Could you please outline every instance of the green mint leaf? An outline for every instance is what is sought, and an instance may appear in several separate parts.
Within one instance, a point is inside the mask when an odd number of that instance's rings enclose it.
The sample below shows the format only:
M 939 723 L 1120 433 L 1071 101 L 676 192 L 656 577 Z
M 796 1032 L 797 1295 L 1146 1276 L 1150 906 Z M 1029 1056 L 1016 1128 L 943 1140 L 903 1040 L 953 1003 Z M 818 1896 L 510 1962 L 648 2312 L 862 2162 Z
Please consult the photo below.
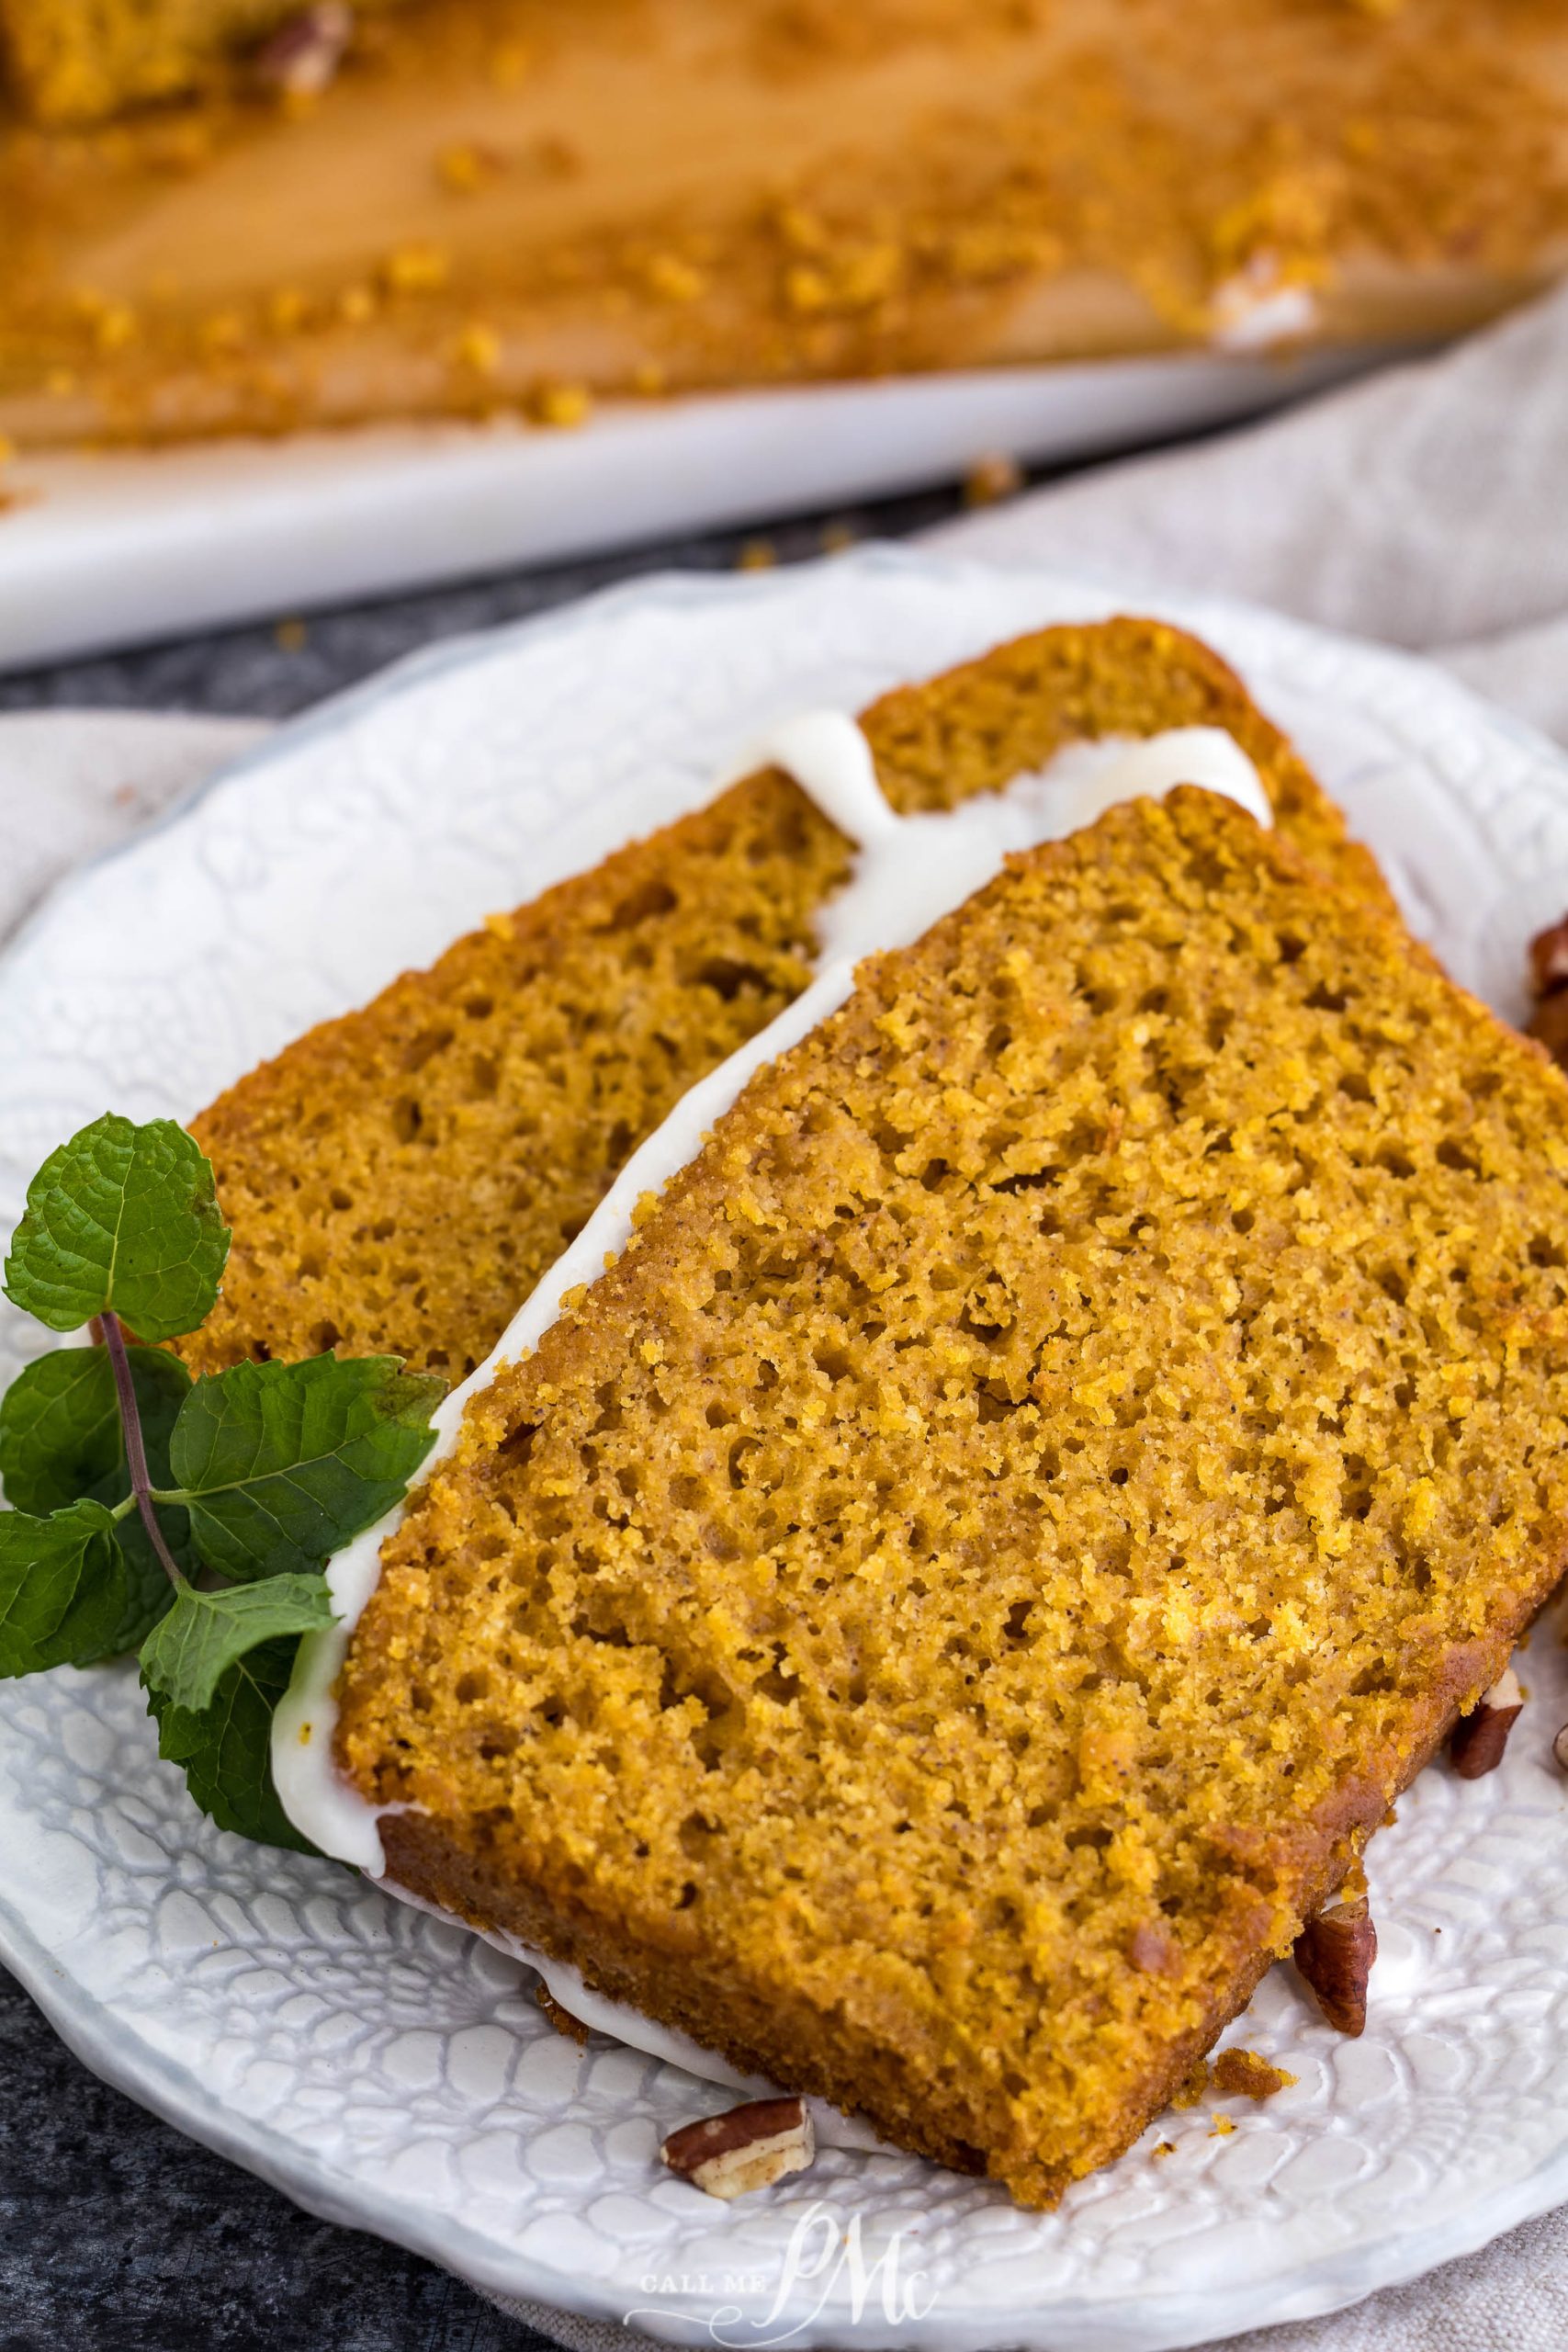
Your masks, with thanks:
M 101 1653 L 126 1612 L 126 1567 L 108 1512 L 97 1502 L 77 1501 L 46 1518 L 14 1510 L 0 1512 L 0 1679 L 19 1677 L 65 1663 L 80 1663 Z
M 85 1496 L 113 1505 L 130 1490 L 112 1367 L 105 1349 L 91 1346 L 58 1350 L 27 1365 L 0 1401 L 0 1475 L 6 1498 L 17 1510 L 44 1515 Z M 152 1479 L 160 1487 L 169 1485 L 168 1442 L 180 1405 L 191 1387 L 191 1376 L 178 1359 L 160 1350 L 138 1347 L 128 1349 Z
M 46 1515 L 97 1490 L 123 1463 L 124 1450 L 112 1368 L 102 1348 L 82 1347 L 55 1351 L 26 1366 L 0 1402 L 0 1475 L 7 1501 L 19 1511 Z M 98 1499 L 115 1501 L 118 1495 L 104 1494 Z
M 113 1533 L 125 1567 L 124 1605 L 118 1621 L 99 1645 L 76 1655 L 73 1663 L 86 1665 L 131 1654 L 174 1602 L 175 1589 L 138 1514 L 132 1513 L 117 1523 Z M 186 1513 L 162 1507 L 158 1517 L 174 1556 L 188 1575 L 197 1566 L 188 1543 L 188 1521 Z
M 224 1577 L 242 1581 L 315 1568 L 400 1500 L 434 1439 L 429 1418 L 446 1386 L 437 1376 L 406 1374 L 396 1357 L 338 1360 L 329 1354 L 297 1364 L 248 1363 L 197 1381 L 179 1412 L 170 1449 L 172 1477 L 190 1508 L 192 1540 L 202 1561 Z
M 173 1121 L 158 1120 L 140 1126 L 111 1113 L 97 1120 L 52 1154 L 33 1181 L 6 1267 L 4 1290 L 14 1304 L 57 1331 L 75 1330 L 106 1310 L 117 1313 L 146 1340 L 165 1340 L 197 1328 L 216 1301 L 231 1238 L 217 1206 L 212 1170 L 193 1139 Z
M 220 1677 L 243 1656 L 267 1640 L 322 1628 L 334 1622 L 324 1575 L 314 1572 L 304 1575 L 286 1575 L 211 1593 L 187 1586 L 145 1640 L 141 1649 L 141 1678 L 148 1688 L 176 1708 L 199 1712 L 211 1705 Z
M 130 1495 L 130 1482 L 111 1364 L 103 1348 L 57 1350 L 26 1367 L 0 1402 L 0 1476 L 7 1500 L 20 1512 L 46 1515 L 84 1498 L 112 1507 Z M 173 1589 L 137 1514 L 120 1519 L 113 1534 L 126 1560 L 126 1609 L 98 1655 L 118 1655 L 134 1648 L 173 1601 Z M 152 1484 L 169 1487 L 168 1442 L 179 1409 L 192 1382 L 180 1360 L 158 1349 L 132 1348 L 128 1351 Z M 186 1512 L 179 1507 L 161 1506 L 160 1522 L 172 1553 L 188 1574 L 195 1568 Z
M 272 1713 L 288 1684 L 298 1641 L 293 1635 L 264 1643 L 237 1660 L 220 1679 L 210 1705 L 198 1711 L 178 1706 L 154 1690 L 149 1692 L 149 1707 L 159 1724 L 159 1755 L 182 1766 L 194 1801 L 219 1826 L 260 1842 L 311 1853 L 316 1849 L 294 1827 L 284 1812 L 273 1784 L 270 1767 Z

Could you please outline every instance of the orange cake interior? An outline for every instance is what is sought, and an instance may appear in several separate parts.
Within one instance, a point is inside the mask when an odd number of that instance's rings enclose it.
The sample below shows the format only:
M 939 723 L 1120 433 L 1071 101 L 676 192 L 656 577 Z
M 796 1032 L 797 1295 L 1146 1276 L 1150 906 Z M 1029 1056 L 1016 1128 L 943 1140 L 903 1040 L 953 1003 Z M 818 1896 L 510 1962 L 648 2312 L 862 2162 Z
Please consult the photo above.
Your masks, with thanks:
M 1021 858 L 912 948 L 871 960 L 843 1011 L 757 1076 L 604 1275 L 473 1402 L 461 1438 L 391 1539 L 342 1679 L 337 1761 L 383 1819 L 393 1879 L 471 1921 L 509 1930 L 581 1969 L 589 1983 L 787 2086 L 863 2109 L 900 2144 L 989 2173 L 1033 2206 L 1129 2143 L 1317 1906 L 1455 1714 L 1494 1679 L 1561 1567 L 1568 1493 L 1568 1085 L 1542 1054 L 1446 981 L 1393 919 L 1226 803 L 1186 787 Z

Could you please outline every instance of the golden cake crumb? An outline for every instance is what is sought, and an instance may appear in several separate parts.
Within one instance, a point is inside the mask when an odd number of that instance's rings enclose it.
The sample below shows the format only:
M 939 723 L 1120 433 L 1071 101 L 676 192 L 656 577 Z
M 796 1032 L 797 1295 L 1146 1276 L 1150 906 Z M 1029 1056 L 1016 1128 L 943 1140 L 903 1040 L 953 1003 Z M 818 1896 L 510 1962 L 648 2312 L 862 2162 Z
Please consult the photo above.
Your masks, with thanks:
M 1273 2064 L 1256 2052 L 1237 2048 L 1229 2048 L 1217 2053 L 1213 2065 L 1213 2086 L 1221 2096 L 1241 2095 L 1260 2102 L 1282 2089 L 1296 2085 L 1298 2076 Z
M 458 365 L 483 378 L 494 378 L 499 371 L 502 355 L 501 342 L 494 330 L 483 322 L 472 321 L 464 326 L 453 344 L 452 356 Z
M 538 386 L 530 402 L 530 413 L 539 424 L 559 429 L 576 429 L 587 423 L 593 403 L 589 390 L 581 383 L 550 382 Z
M 505 169 L 504 158 L 491 147 L 470 141 L 458 141 L 443 148 L 435 159 L 435 173 L 442 186 L 454 194 L 465 196 L 475 194 Z
M 647 265 L 646 280 L 651 290 L 668 301 L 684 303 L 694 301 L 704 291 L 705 282 L 702 272 L 689 262 L 673 254 L 664 253 L 654 255 Z
M 449 257 L 440 247 L 428 244 L 412 244 L 396 249 L 388 256 L 383 268 L 383 278 L 389 290 L 400 293 L 420 293 L 436 290 L 446 283 L 450 267 Z

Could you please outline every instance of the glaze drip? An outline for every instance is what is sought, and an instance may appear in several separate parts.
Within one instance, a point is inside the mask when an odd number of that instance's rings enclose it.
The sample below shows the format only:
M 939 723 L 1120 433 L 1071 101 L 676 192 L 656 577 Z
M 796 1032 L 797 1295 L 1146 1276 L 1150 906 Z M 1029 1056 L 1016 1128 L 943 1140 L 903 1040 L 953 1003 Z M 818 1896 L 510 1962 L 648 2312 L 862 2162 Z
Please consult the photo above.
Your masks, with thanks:
M 489 1358 L 440 1407 L 427 1475 L 455 1448 L 467 1404 L 491 1382 L 500 1365 L 536 1349 L 571 1289 L 592 1282 L 628 1238 L 637 1201 L 662 1187 L 700 1152 L 705 1137 L 758 1070 L 808 1035 L 850 997 L 856 965 L 864 956 L 909 944 L 996 876 L 1007 855 L 1080 830 L 1116 803 L 1194 782 L 1235 801 L 1266 826 L 1272 815 L 1255 766 L 1228 733 L 1216 729 L 1182 729 L 1130 744 L 1120 740 L 1069 745 L 1043 770 L 1016 778 L 1004 793 L 977 796 L 951 811 L 899 817 L 882 794 L 869 744 L 855 721 L 836 710 L 815 710 L 787 720 L 756 743 L 747 765 L 783 767 L 854 845 L 852 879 L 818 916 L 819 967 L 812 983 L 792 1005 L 693 1089 L 630 1158 L 586 1226 L 525 1301 Z M 275 1714 L 271 1764 L 288 1816 L 322 1850 L 378 1878 L 386 1871 L 378 1811 L 337 1774 L 332 1755 L 337 1712 L 333 1690 L 354 1629 L 378 1582 L 381 1545 L 403 1517 L 400 1505 L 335 1556 L 326 1571 L 337 1623 L 302 1642 L 292 1684 Z M 577 2011 L 594 1999 L 571 1971 L 539 1960 L 563 2005 Z

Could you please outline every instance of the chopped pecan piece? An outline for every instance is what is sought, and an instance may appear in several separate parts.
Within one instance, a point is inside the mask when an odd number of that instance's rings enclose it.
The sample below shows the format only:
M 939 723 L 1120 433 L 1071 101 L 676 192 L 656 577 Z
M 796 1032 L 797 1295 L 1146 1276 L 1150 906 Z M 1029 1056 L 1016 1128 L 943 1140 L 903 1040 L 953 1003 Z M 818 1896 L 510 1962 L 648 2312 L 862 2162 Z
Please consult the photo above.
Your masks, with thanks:
M 320 96 L 335 77 L 354 36 L 354 11 L 342 0 L 318 0 L 285 21 L 254 55 L 254 71 L 259 82 L 283 97 L 307 99 Z
M 1450 1757 L 1457 1773 L 1466 1780 L 1475 1780 L 1495 1770 L 1502 1760 L 1508 1736 L 1523 1707 L 1523 1694 L 1511 1666 L 1483 1694 L 1473 1710 L 1458 1721 L 1450 1736 Z
M 1527 1033 L 1538 1039 L 1559 1063 L 1568 1068 L 1568 915 L 1540 933 L 1531 940 L 1529 952 L 1531 986 L 1537 1002 L 1527 1026 Z
M 1377 1935 L 1365 1894 L 1358 1894 L 1348 1900 L 1336 1901 L 1305 1924 L 1295 1941 L 1293 1952 L 1296 1966 L 1314 1994 L 1327 2021 L 1346 2035 L 1359 2036 L 1365 2027 L 1369 1978 L 1377 1954 Z
M 1128 1948 L 1131 1965 L 1141 1973 L 1168 1977 L 1180 1974 L 1183 1962 L 1179 1942 L 1163 1923 L 1141 1923 L 1134 1931 Z
M 1529 953 L 1530 974 L 1534 994 L 1540 999 L 1568 987 L 1568 915 L 1562 920 L 1540 932 L 1530 941 Z
M 787 2175 L 807 2169 L 815 2158 L 814 2132 L 810 2116 L 801 2098 L 788 2097 L 749 2103 L 678 2129 L 664 2141 L 660 2152 L 664 2163 L 706 2193 L 727 2200 L 773 2183 Z

